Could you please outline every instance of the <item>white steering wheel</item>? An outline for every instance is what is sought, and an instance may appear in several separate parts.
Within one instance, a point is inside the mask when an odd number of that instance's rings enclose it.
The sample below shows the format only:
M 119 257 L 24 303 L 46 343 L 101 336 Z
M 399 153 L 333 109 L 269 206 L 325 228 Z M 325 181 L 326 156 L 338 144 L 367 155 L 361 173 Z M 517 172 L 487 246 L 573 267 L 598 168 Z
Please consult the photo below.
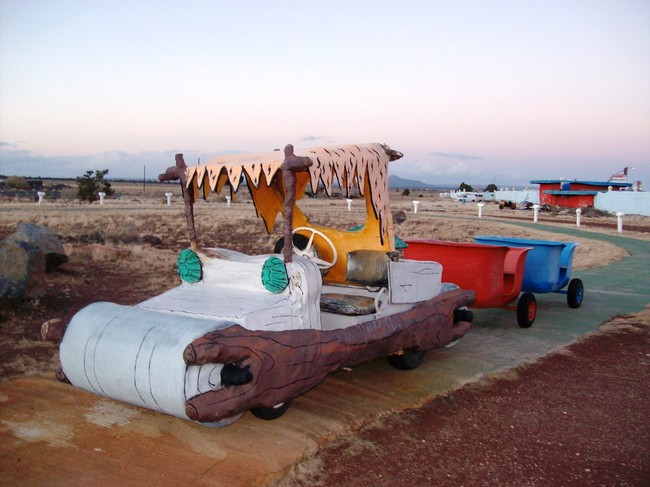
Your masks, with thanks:
M 306 232 L 310 233 L 308 243 L 304 249 L 300 249 L 293 245 L 293 253 L 306 258 L 315 263 L 319 269 L 325 270 L 331 268 L 337 261 L 337 251 L 332 241 L 322 232 L 310 227 L 298 227 L 293 230 L 293 234 L 300 232 Z M 331 249 L 333 257 L 329 262 L 319 258 L 316 253 L 313 243 L 316 234 L 320 237 L 328 244 Z

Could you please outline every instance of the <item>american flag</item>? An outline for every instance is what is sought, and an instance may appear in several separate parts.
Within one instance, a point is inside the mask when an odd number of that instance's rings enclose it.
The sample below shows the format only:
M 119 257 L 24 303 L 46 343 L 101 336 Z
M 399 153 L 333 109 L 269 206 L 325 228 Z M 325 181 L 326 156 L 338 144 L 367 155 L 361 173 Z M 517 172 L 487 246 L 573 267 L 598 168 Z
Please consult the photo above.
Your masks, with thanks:
M 627 182 L 628 167 L 625 167 L 625 168 L 615 173 L 609 178 L 608 182 Z

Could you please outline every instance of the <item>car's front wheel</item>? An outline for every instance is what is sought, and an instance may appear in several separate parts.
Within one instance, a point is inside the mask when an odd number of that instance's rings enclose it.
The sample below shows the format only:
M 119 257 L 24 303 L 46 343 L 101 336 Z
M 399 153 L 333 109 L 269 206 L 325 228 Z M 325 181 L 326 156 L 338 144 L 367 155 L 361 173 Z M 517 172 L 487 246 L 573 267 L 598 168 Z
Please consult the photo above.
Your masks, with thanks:
M 253 408 L 249 411 L 256 417 L 260 419 L 267 420 L 273 420 L 277 419 L 283 415 L 288 409 L 291 403 L 291 399 L 290 399 L 271 407 L 263 407 Z

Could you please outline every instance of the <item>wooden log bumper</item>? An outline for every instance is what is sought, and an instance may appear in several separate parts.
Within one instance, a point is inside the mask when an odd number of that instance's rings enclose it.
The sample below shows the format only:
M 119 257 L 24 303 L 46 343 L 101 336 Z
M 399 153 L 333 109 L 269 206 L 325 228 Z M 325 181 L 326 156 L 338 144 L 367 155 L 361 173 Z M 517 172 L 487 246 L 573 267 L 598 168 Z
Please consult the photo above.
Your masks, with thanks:
M 415 347 L 425 350 L 447 345 L 467 333 L 471 323 L 463 321 L 454 324 L 454 309 L 472 304 L 474 297 L 474 291 L 455 290 L 421 303 L 411 310 L 345 329 L 325 331 L 317 330 L 299 330 L 272 332 L 247 330 L 238 325 L 206 334 L 189 344 L 184 353 L 184 359 L 188 364 L 233 363 L 240 367 L 249 367 L 253 377 L 246 385 L 231 386 L 198 395 L 186 402 L 186 413 L 190 419 L 205 422 L 217 421 L 256 407 L 271 407 L 305 393 L 320 384 L 330 373 L 383 357 L 407 348 Z
M 43 340 L 48 341 L 59 343 L 61 342 L 65 333 L 68 323 L 60 319 L 56 318 L 57 319 L 52 319 L 45 322 L 41 325 L 41 336 Z

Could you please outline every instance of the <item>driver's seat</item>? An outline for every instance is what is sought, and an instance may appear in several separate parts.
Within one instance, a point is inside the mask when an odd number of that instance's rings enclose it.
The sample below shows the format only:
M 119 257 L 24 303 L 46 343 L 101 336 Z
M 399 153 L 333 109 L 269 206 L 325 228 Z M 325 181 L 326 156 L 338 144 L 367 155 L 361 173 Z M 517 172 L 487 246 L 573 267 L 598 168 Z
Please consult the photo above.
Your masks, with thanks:
M 348 253 L 347 257 L 346 280 L 352 282 L 367 286 L 378 287 L 383 287 L 388 286 L 388 266 L 390 259 L 387 252 L 383 250 L 365 250 L 356 250 Z
M 386 289 L 388 285 L 388 264 L 390 260 L 387 253 L 381 250 L 358 250 L 347 253 L 346 281 L 377 288 L 376 296 L 363 296 L 339 293 L 326 293 L 322 294 L 320 302 L 321 311 L 352 316 L 365 315 L 377 313 L 382 301 L 387 298 Z

